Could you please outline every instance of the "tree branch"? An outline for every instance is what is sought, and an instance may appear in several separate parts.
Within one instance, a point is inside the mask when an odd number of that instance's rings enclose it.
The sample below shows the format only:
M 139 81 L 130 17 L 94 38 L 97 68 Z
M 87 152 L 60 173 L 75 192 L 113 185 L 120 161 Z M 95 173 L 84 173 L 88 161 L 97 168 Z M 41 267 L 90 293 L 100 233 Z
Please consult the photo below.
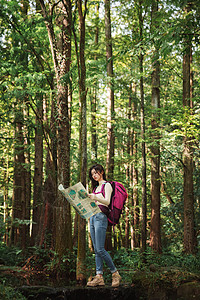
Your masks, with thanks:
M 180 163 L 184 166 L 182 167 L 186 167 L 182 159 L 181 159 L 174 154 L 166 148 L 161 144 L 160 143 L 161 148 L 162 148 L 167 151 L 170 155 L 174 157 L 180 162 L 182 162 Z
M 45 70 L 44 66 L 41 60 L 45 61 L 44 60 L 40 55 L 39 55 L 35 49 L 34 45 L 32 45 L 32 43 L 28 40 L 26 38 L 23 34 L 19 28 L 17 28 L 16 24 L 9 19 L 8 20 L 8 21 L 16 32 L 18 32 L 22 37 L 28 46 L 29 46 L 36 58 L 43 71 Z M 50 87 L 53 91 L 54 86 L 53 85 L 53 81 L 45 74 L 46 79 L 49 84 Z

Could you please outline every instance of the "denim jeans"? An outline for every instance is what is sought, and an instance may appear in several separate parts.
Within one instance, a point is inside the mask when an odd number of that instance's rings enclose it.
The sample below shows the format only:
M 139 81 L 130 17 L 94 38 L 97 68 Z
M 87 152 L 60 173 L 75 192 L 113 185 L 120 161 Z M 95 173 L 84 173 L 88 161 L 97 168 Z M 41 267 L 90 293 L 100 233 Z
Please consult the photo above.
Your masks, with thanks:
M 94 248 L 95 253 L 96 269 L 96 274 L 103 274 L 103 261 L 105 261 L 111 272 L 112 273 L 116 272 L 117 270 L 115 266 L 109 253 L 105 250 L 104 246 L 105 244 L 106 232 L 108 224 L 107 216 L 104 213 L 100 212 L 90 218 L 90 232 L 92 241 Z

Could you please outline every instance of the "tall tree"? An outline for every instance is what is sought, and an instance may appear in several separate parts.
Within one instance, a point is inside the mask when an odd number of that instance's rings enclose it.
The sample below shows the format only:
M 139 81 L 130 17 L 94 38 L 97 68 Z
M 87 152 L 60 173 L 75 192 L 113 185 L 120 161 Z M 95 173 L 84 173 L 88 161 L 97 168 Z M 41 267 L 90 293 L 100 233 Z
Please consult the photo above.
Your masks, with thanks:
M 98 82 L 99 81 L 95 80 L 94 87 L 92 90 L 91 105 L 91 129 L 92 141 L 91 145 L 92 151 L 92 161 L 97 161 L 97 125 L 96 114 L 97 108 L 96 110 L 97 104 L 97 86 Z M 96 6 L 96 17 L 95 40 L 95 48 L 97 49 L 99 41 L 99 3 L 97 3 Z M 94 60 L 97 60 L 97 56 L 95 53 Z
M 56 77 L 57 97 L 57 104 L 56 108 L 57 120 L 57 163 L 58 167 L 57 172 L 58 184 L 62 183 L 68 188 L 70 181 L 70 133 L 69 110 L 68 104 L 69 88 L 69 82 L 67 82 L 65 78 L 69 78 L 70 65 L 71 61 L 71 25 L 72 19 L 71 0 L 56 3 L 55 5 L 52 5 L 52 9 L 47 9 L 46 5 L 43 0 L 40 0 L 41 8 L 48 34 L 52 55 Z M 55 248 L 59 255 L 61 256 L 66 253 L 66 249 L 72 249 L 72 239 L 71 216 L 71 212 L 69 203 L 67 203 L 61 193 L 58 192 L 55 213 L 56 226 L 55 243 Z M 55 22 L 59 29 L 60 30 L 55 33 L 53 19 L 53 13 L 55 13 Z
M 83 1 L 82 0 L 78 0 L 79 29 L 79 56 L 77 51 L 78 68 L 79 76 L 79 92 L 80 114 L 80 179 L 83 185 L 86 187 L 87 169 L 87 116 L 86 93 L 87 93 L 86 88 L 86 77 L 85 54 L 85 22 L 87 11 L 87 0 Z M 85 282 L 86 277 L 85 273 L 86 239 L 86 221 L 79 216 L 78 219 L 78 247 L 77 260 L 76 277 L 77 281 L 81 284 Z
M 143 65 L 144 57 L 143 51 L 144 53 L 143 44 L 143 24 L 144 22 L 142 13 L 143 11 L 143 0 L 140 0 L 138 4 L 138 8 L 139 30 L 139 34 L 141 46 L 140 50 L 139 59 L 140 81 L 140 98 L 141 104 L 140 108 L 141 124 L 141 128 L 142 150 L 142 191 L 141 224 L 141 246 L 143 253 L 146 249 L 147 231 L 146 227 L 147 225 L 147 195 L 146 174 L 146 154 L 145 133 L 145 116 L 144 95 L 144 84 L 143 73 L 144 69 Z
M 55 110 L 56 112 L 55 105 L 55 96 L 53 90 L 53 82 L 51 85 L 51 90 L 50 105 L 51 109 L 50 120 L 48 120 L 48 116 L 47 99 L 44 99 L 43 103 L 44 111 L 44 119 L 45 125 L 48 129 L 43 132 L 45 136 L 46 146 L 46 155 L 45 170 L 46 178 L 43 185 L 42 199 L 43 203 L 40 212 L 40 220 L 36 222 L 39 222 L 39 233 L 38 238 L 35 240 L 38 241 L 40 246 L 50 245 L 55 250 L 55 241 L 56 229 L 54 209 L 55 202 L 57 189 L 57 178 L 56 174 L 57 170 L 57 147 L 56 128 L 55 124 L 56 124 L 55 116 L 56 117 Z M 46 131 L 50 133 L 48 138 L 46 135 Z
M 35 142 L 35 166 L 34 183 L 38 186 L 34 188 L 33 201 L 33 209 L 32 244 L 38 244 L 45 247 L 49 246 L 55 249 L 55 238 L 56 232 L 54 208 L 57 191 L 57 147 L 56 124 L 56 116 L 55 89 L 54 74 L 50 71 L 48 76 L 46 77 L 50 90 L 50 96 L 49 98 L 43 94 L 38 93 L 38 101 L 36 102 L 37 106 L 35 113 L 36 117 Z M 41 172 L 42 168 L 42 154 L 39 154 L 42 148 L 46 154 L 45 171 L 45 180 L 41 189 L 40 185 L 43 180 Z M 37 55 L 36 66 L 37 70 L 44 70 L 43 65 Z M 36 0 L 36 12 L 40 14 L 41 10 L 40 1 Z M 44 149 L 41 136 L 42 134 L 47 146 Z M 44 83 L 41 81 L 41 88 L 44 89 Z M 44 55 L 42 47 L 39 48 L 42 53 L 42 57 Z M 50 118 L 48 118 L 49 110 L 50 112 Z
M 25 171 L 23 166 L 25 165 L 24 148 L 23 125 L 24 121 L 22 109 L 18 110 L 15 117 L 15 134 L 14 157 L 14 167 L 13 186 L 12 213 L 12 222 L 11 235 L 11 239 L 10 243 L 15 245 L 22 246 L 22 234 L 21 229 L 22 229 L 21 225 L 18 225 L 19 220 L 22 220 L 22 205 L 25 205 Z
M 130 236 L 129 238 L 130 229 L 130 227 L 133 232 L 133 226 L 131 226 L 129 218 L 130 213 L 133 211 L 132 208 L 133 207 L 132 202 L 132 197 L 128 198 L 128 204 L 126 207 L 125 229 L 125 248 L 128 249 L 130 244 Z M 129 124 L 128 128 L 127 145 L 127 153 L 128 157 L 130 157 L 132 153 L 132 147 L 133 143 L 131 142 L 132 140 L 132 134 L 131 127 Z M 132 100 L 132 86 L 130 83 L 129 90 L 129 95 L 128 110 L 127 114 L 129 122 L 131 122 L 131 118 Z M 130 182 L 132 178 L 131 173 L 132 169 L 131 166 L 128 165 L 126 171 L 126 178 L 127 182 Z
M 151 153 L 151 224 L 150 241 L 150 245 L 152 249 L 159 253 L 161 252 L 161 244 L 160 221 L 160 147 L 159 138 L 160 140 L 159 131 L 159 120 L 160 98 L 160 74 L 159 51 L 159 46 L 154 38 L 154 51 L 152 63 L 153 70 L 152 73 L 152 93 L 151 100 L 152 114 L 151 123 L 152 133 L 151 140 L 152 138 Z M 151 32 L 153 36 L 158 32 L 158 0 L 152 0 L 151 17 Z
M 9 211 L 8 207 L 9 199 L 8 195 L 9 185 L 9 156 L 8 154 L 4 157 L 6 157 L 5 161 L 3 165 L 4 171 L 4 181 L 3 179 L 4 185 L 3 191 L 4 199 L 4 217 L 5 231 L 3 240 L 8 247 L 9 239 Z
M 43 99 L 42 95 L 38 95 L 38 100 L 36 116 L 35 140 L 35 167 L 34 176 L 33 183 L 34 181 L 33 198 L 33 215 L 32 219 L 33 223 L 32 227 L 31 244 L 34 245 L 39 241 L 36 241 L 39 232 L 39 223 L 41 212 L 41 206 L 43 202 L 42 197 L 43 175 L 43 133 L 42 129 L 43 115 Z
M 112 44 L 111 25 L 110 2 L 110 0 L 106 0 L 104 1 L 105 5 L 105 33 L 106 49 L 107 71 L 108 84 L 107 89 L 107 152 L 106 169 L 107 179 L 109 180 L 113 180 L 114 174 L 114 148 L 115 144 L 114 125 L 114 80 L 113 63 Z M 112 248 L 111 231 L 111 227 L 108 227 L 107 232 L 106 242 L 106 246 L 107 250 L 111 250 Z
M 35 147 L 35 154 L 34 152 L 35 158 L 34 162 L 35 164 L 33 182 L 33 203 L 32 222 L 31 241 L 31 245 L 38 244 L 42 233 L 40 226 L 41 208 L 43 204 L 43 161 L 44 156 L 43 153 L 43 124 L 44 120 L 43 103 L 43 94 L 37 92 L 36 97 L 36 109 L 32 108 L 35 113 L 35 137 L 34 141 Z M 41 9 L 40 5 L 39 0 L 36 0 L 35 6 L 37 14 L 38 12 L 39 14 Z M 38 60 L 35 67 L 37 71 L 41 71 L 41 67 Z M 42 87 L 42 82 L 41 85 Z
M 11 239 L 10 243 L 16 245 L 20 246 L 24 251 L 29 244 L 29 231 L 30 211 L 31 189 L 30 162 L 29 148 L 28 145 L 29 141 L 28 137 L 29 133 L 27 125 L 28 124 L 25 120 L 25 115 L 29 113 L 27 113 L 24 107 L 28 96 L 24 95 L 20 98 L 16 99 L 15 108 L 16 106 L 15 117 L 15 135 L 14 158 L 14 169 L 13 192 L 13 205 L 12 218 Z M 15 59 L 16 63 L 20 62 L 24 69 L 27 70 L 28 60 L 27 53 L 20 50 L 13 59 Z M 21 1 L 21 10 L 20 12 L 23 20 L 26 20 L 29 6 L 29 1 Z M 13 39 L 13 45 L 18 48 L 20 44 L 20 40 L 17 40 L 17 35 L 15 35 Z M 26 83 L 23 83 L 23 89 L 26 90 Z
M 107 154 L 106 171 L 108 179 L 109 180 L 113 179 L 114 171 L 114 146 L 115 142 L 114 129 L 114 80 L 113 63 L 112 44 L 111 25 L 110 4 L 110 0 L 105 0 L 105 26 L 106 48 L 107 70 L 108 83 L 107 92 Z
M 184 139 L 183 159 L 184 167 L 184 194 L 183 192 L 184 200 L 184 251 L 189 254 L 196 253 L 196 245 L 194 219 L 194 196 L 193 173 L 193 143 L 192 141 L 193 137 L 186 133 Z M 190 27 L 189 29 L 190 21 L 187 24 L 187 30 L 185 34 L 184 43 L 183 68 L 183 102 L 184 112 L 192 114 L 193 105 L 192 96 L 191 64 L 192 58 L 192 36 L 190 33 Z M 189 14 L 191 10 L 191 4 L 189 3 L 185 8 L 186 20 L 190 19 Z
M 24 133 L 25 137 L 24 136 L 25 150 L 25 167 L 26 165 L 25 172 L 25 203 L 23 206 L 23 219 L 27 223 L 23 225 L 23 234 L 22 232 L 23 240 L 23 246 L 22 244 L 23 249 L 25 249 L 29 246 L 30 242 L 30 225 L 31 205 L 31 163 L 30 142 L 30 135 L 29 124 L 30 116 L 29 107 L 28 107 L 24 109 L 24 114 L 26 125 L 24 129 Z M 25 101 L 29 97 L 25 96 Z
M 132 169 L 133 185 L 133 247 L 139 247 L 139 206 L 138 187 L 138 156 L 137 137 L 137 131 L 133 129 L 132 136 L 132 145 L 133 165 Z M 136 85 L 133 90 L 134 94 L 134 100 L 132 106 L 132 117 L 135 124 L 136 124 L 137 116 L 137 100 L 136 95 L 137 93 L 136 89 Z

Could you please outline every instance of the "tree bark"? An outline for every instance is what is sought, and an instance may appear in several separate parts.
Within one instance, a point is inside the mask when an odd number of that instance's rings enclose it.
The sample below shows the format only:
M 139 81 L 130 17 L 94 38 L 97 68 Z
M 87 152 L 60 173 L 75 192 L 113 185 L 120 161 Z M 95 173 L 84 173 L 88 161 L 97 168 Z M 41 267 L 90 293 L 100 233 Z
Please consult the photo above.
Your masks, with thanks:
M 35 163 L 34 180 L 33 178 L 34 185 L 33 192 L 34 190 L 33 197 L 33 215 L 32 220 L 33 222 L 32 227 L 31 244 L 33 245 L 38 244 L 38 240 L 37 239 L 38 233 L 40 233 L 39 228 L 39 224 L 41 212 L 41 207 L 43 203 L 43 197 L 42 193 L 43 185 L 43 133 L 42 129 L 43 115 L 43 99 L 42 95 L 38 95 L 38 99 L 39 99 L 37 107 L 36 121 L 35 136 Z
M 139 59 L 140 79 L 140 96 L 141 106 L 140 110 L 141 122 L 141 137 L 142 141 L 141 145 L 142 149 L 142 199 L 141 204 L 142 202 L 141 209 L 141 248 L 142 252 L 145 252 L 146 248 L 147 232 L 146 226 L 147 228 L 147 196 L 146 175 L 146 154 L 145 133 L 145 114 L 144 99 L 144 95 L 143 64 L 144 57 L 143 52 L 143 46 L 141 46 Z M 142 6 L 142 2 L 144 1 L 139 1 L 139 24 L 140 42 L 143 43 L 143 25 Z
M 184 200 L 184 251 L 188 254 L 192 254 L 196 252 L 196 239 L 195 235 L 194 206 L 194 198 L 193 175 L 193 147 L 192 138 L 186 134 L 184 140 L 183 158 L 184 168 L 184 190 L 183 194 Z M 190 113 L 192 113 L 192 82 L 191 77 L 190 64 L 192 56 L 192 52 L 191 37 L 186 35 L 184 42 L 184 47 L 185 47 L 184 51 L 183 62 L 183 107 L 189 109 Z M 189 13 L 191 7 L 187 6 L 185 9 L 186 13 Z
M 4 198 L 4 221 L 5 231 L 3 240 L 6 245 L 8 246 L 9 242 L 9 228 L 10 230 L 9 221 L 9 210 L 8 206 L 9 204 L 8 192 L 9 188 L 9 156 L 7 155 L 6 159 L 5 157 L 5 162 L 3 166 L 4 168 L 4 186 L 3 190 Z
M 58 57 L 59 65 L 56 66 L 58 71 L 57 76 L 57 111 L 58 115 L 57 124 L 57 128 L 58 166 L 58 184 L 63 183 L 67 188 L 70 184 L 70 131 L 69 106 L 68 102 L 69 96 L 69 82 L 63 80 L 63 76 L 69 75 L 71 60 L 71 22 L 72 24 L 71 0 L 67 0 L 60 4 L 58 10 L 59 15 L 57 22 L 61 30 L 59 43 L 57 43 L 58 47 Z M 56 218 L 56 250 L 61 256 L 66 253 L 66 249 L 72 250 L 72 239 L 71 210 L 70 205 L 64 198 L 61 193 L 58 193 L 57 199 Z
M 110 4 L 110 0 L 106 0 L 104 1 L 105 5 L 105 26 L 106 48 L 107 70 L 108 83 L 107 92 L 107 151 L 106 170 L 107 180 L 113 180 L 114 174 L 114 146 L 115 142 L 114 129 L 114 84 L 113 79 L 114 81 L 113 70 L 113 65 L 112 46 L 111 27 Z M 107 232 L 107 234 L 105 246 L 107 250 L 111 251 L 112 249 L 112 241 L 111 237 L 112 233 L 111 231 L 111 227 L 108 227 Z
M 78 0 L 79 27 L 79 34 L 80 38 L 79 47 L 79 56 L 77 56 L 79 63 L 79 99 L 80 105 L 80 179 L 83 185 L 86 187 L 87 169 L 87 120 L 86 115 L 87 117 L 86 93 L 86 84 L 85 82 L 86 78 L 85 55 L 85 21 L 87 10 L 87 0 L 85 3 L 84 11 L 83 13 L 82 0 Z M 77 255 L 76 276 L 77 282 L 81 284 L 85 283 L 86 279 L 86 273 L 85 275 L 86 268 L 85 264 L 86 252 L 86 221 L 79 216 L 78 217 L 78 251 Z
M 133 152 L 132 154 L 134 159 L 132 171 L 134 173 L 132 174 L 133 180 L 133 210 L 134 208 L 133 215 L 133 247 L 139 247 L 139 207 L 138 188 L 138 168 L 137 149 L 137 134 L 134 129 L 133 132 Z M 133 98 L 135 98 L 132 105 L 132 117 L 134 122 L 136 122 L 137 114 L 137 108 L 136 97 Z M 134 93 L 136 94 L 136 86 L 135 89 Z
M 152 249 L 159 253 L 162 251 L 161 246 L 160 220 L 160 148 L 159 139 L 160 139 L 158 131 L 159 127 L 159 120 L 160 98 L 160 75 L 159 54 L 159 50 L 157 45 L 155 41 L 155 47 L 152 64 L 153 69 L 152 76 L 152 95 L 151 100 L 152 112 L 151 125 L 152 131 L 151 162 L 151 218 L 150 241 L 150 245 Z M 153 31 L 158 29 L 157 17 L 158 11 L 158 0 L 152 0 L 152 9 L 151 30 Z
M 125 248 L 128 249 L 129 249 L 131 240 L 130 237 L 130 233 L 131 223 L 132 219 L 129 218 L 129 215 L 131 215 L 133 211 L 132 201 L 132 197 L 129 197 L 128 200 L 128 204 L 127 202 L 125 213 L 126 211 L 125 228 Z M 127 147 L 127 154 L 128 158 L 131 157 L 132 143 L 132 133 L 131 126 L 128 127 Z M 130 84 L 129 90 L 130 88 L 129 95 L 128 109 L 127 116 L 128 114 L 128 119 L 131 123 L 131 118 L 132 100 L 132 85 Z M 126 180 L 127 182 L 131 182 L 131 171 L 132 169 L 130 165 L 128 165 L 126 171 Z
M 111 26 L 110 5 L 110 0 L 105 0 L 105 28 L 106 44 L 106 48 L 107 70 L 108 83 L 107 92 L 107 158 L 106 167 L 107 179 L 109 180 L 113 180 L 114 170 L 114 146 L 115 142 L 114 129 L 114 84 L 113 79 L 114 81 L 113 66 L 112 44 L 111 30 Z
M 30 225 L 31 205 L 31 164 L 30 143 L 30 135 L 29 128 L 28 124 L 30 116 L 29 115 L 29 107 L 27 107 L 24 111 L 25 121 L 27 125 L 26 126 L 24 130 L 24 137 L 25 153 L 24 151 L 25 159 L 25 163 L 26 167 L 24 168 L 25 174 L 25 196 L 24 202 L 25 200 L 25 205 L 23 205 L 23 213 L 22 217 L 24 221 L 25 219 L 27 223 L 23 225 L 22 234 L 22 248 L 25 249 L 30 245 Z
M 22 100 L 18 98 L 16 103 L 15 124 L 15 134 L 14 157 L 14 169 L 13 190 L 13 194 L 12 219 L 11 238 L 10 243 L 20 247 L 24 250 L 29 246 L 30 236 L 30 211 L 31 189 L 30 159 L 30 153 L 28 145 L 29 141 L 29 130 L 25 123 L 24 115 L 29 113 L 25 110 L 23 110 L 23 105 L 26 101 L 26 96 L 22 98 Z M 21 13 L 24 19 L 28 16 L 27 15 L 29 5 L 29 1 L 21 0 Z M 25 69 L 27 69 L 28 61 L 28 57 L 27 53 L 21 52 L 18 59 L 19 59 Z M 13 40 L 14 45 L 19 42 Z M 25 83 L 23 87 L 26 91 L 26 87 Z
M 94 163 L 97 161 L 97 125 L 96 114 L 97 96 L 97 89 L 98 81 L 96 80 L 95 79 L 93 93 L 91 100 L 91 128 L 92 142 L 91 146 L 92 150 L 92 156 L 91 158 Z M 96 8 L 97 13 L 96 20 L 97 18 L 96 23 L 95 40 L 95 45 L 96 49 L 98 47 L 99 33 L 99 29 L 98 25 L 99 21 L 99 3 L 97 3 Z M 94 59 L 97 60 L 97 56 L 96 53 Z
M 62 183 L 66 187 L 68 187 L 70 182 L 70 135 L 69 108 L 68 104 L 69 88 L 69 82 L 64 81 L 64 76 L 69 74 L 71 59 L 71 30 L 72 22 L 71 1 L 67 0 L 57 3 L 56 10 L 56 24 L 60 30 L 56 38 L 52 21 L 52 15 L 48 15 L 44 1 L 40 0 L 43 17 L 45 18 L 45 22 L 48 33 L 54 65 L 56 77 L 57 87 L 57 151 L 58 154 L 57 159 L 57 176 L 58 184 Z M 58 193 L 56 197 L 57 199 L 55 206 L 55 219 L 56 223 L 55 230 L 56 228 L 55 241 L 55 248 L 59 255 L 61 256 L 66 253 L 67 249 L 71 250 L 72 248 L 71 212 L 69 203 L 67 203 L 61 193 Z
M 24 167 L 25 163 L 24 148 L 23 125 L 24 122 L 23 113 L 19 108 L 15 118 L 15 135 L 14 158 L 14 167 L 13 186 L 12 209 L 12 218 L 11 237 L 10 244 L 21 247 L 22 249 L 22 225 L 18 223 L 23 219 L 23 205 L 25 205 L 25 172 Z

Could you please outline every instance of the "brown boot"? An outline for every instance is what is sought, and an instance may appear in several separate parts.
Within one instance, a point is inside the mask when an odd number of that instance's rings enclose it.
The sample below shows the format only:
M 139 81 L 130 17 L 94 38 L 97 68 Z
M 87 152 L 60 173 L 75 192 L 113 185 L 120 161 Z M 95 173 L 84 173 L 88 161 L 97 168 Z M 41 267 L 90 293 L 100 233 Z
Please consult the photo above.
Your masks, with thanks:
M 121 277 L 118 272 L 117 270 L 116 272 L 112 274 L 112 287 L 118 287 L 120 284 Z
M 104 286 L 105 286 L 104 280 L 102 275 L 99 274 L 97 275 L 93 278 L 93 280 L 87 282 L 87 286 L 89 287 Z

